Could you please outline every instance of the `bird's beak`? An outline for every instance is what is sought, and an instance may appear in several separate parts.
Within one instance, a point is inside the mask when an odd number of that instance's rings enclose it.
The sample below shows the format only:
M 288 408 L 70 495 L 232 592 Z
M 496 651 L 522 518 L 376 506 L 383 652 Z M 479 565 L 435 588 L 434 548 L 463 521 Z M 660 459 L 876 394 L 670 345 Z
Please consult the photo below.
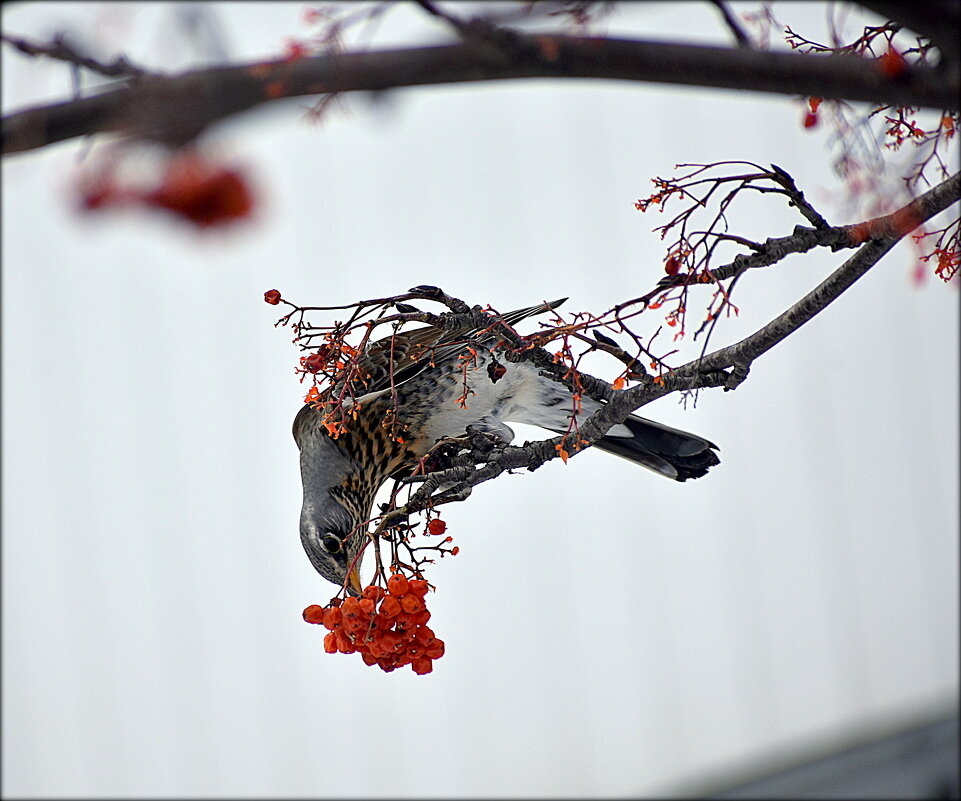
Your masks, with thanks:
M 360 579 L 358 567 L 355 565 L 350 571 L 348 575 L 348 580 L 349 586 L 356 595 L 360 596 L 363 590 Z

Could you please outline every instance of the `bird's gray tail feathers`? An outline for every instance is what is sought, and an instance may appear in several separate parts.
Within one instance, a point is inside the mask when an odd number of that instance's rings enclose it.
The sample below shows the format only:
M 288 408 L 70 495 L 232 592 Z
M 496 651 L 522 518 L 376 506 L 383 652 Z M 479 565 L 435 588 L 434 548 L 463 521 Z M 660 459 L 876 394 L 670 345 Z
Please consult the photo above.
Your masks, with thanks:
M 677 481 L 683 481 L 704 476 L 709 469 L 721 461 L 716 452 L 717 446 L 705 438 L 660 424 L 631 414 L 622 424 L 630 431 L 630 436 L 607 435 L 595 443 L 595 447 L 625 458 Z M 624 430 L 618 426 L 615 430 Z

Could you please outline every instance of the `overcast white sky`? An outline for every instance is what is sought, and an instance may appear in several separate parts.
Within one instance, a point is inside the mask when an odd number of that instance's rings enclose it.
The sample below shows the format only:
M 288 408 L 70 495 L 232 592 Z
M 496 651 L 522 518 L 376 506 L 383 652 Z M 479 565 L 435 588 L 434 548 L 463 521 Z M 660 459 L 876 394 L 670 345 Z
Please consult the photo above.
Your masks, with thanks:
M 706 435 L 721 446 L 722 464 L 703 480 L 678 484 L 594 451 L 486 485 L 443 514 L 462 553 L 436 566 L 432 624 L 448 650 L 429 677 L 366 668 L 356 657 L 323 654 L 322 632 L 299 619 L 304 605 L 328 600 L 331 588 L 311 569 L 299 542 L 300 479 L 290 425 L 304 394 L 293 372 L 297 354 L 262 294 L 272 287 L 305 304 L 342 303 L 426 283 L 503 310 L 569 294 L 569 308 L 599 311 L 650 288 L 661 272 L 662 242 L 632 204 L 677 163 L 741 158 L 785 167 L 832 222 L 847 223 L 823 130 L 802 131 L 800 100 L 649 85 L 538 82 L 406 89 L 377 102 L 359 96 L 319 127 L 306 122 L 300 101 L 237 119 L 211 142 L 251 171 L 262 202 L 254 225 L 201 237 L 172 220 L 135 212 L 92 218 L 75 214 L 70 190 L 85 144 L 74 142 L 3 160 L 3 794 L 7 796 L 461 796 L 666 794 L 698 778 L 955 705 L 958 691 L 958 301 L 956 287 L 912 283 L 912 250 L 904 245 L 815 321 L 759 361 L 736 393 L 707 392 L 687 411 L 673 398 L 645 408 L 643 414 Z M 169 4 L 22 3 L 3 10 L 3 31 L 41 37 L 66 29 L 98 51 L 174 68 L 193 62 Z M 839 264 L 845 254 L 815 253 L 745 278 L 738 290 L 741 315 L 718 334 L 730 342 L 783 310 Z M 305 29 L 299 2 L 218 6 L 231 58 L 267 57 Z M 608 28 L 646 37 L 727 41 L 710 4 L 637 4 Z M 70 93 L 69 71 L 3 51 L 3 112 Z M 782 236 L 801 219 L 765 198 L 732 221 L 746 237 Z M 410 10 L 383 22 L 383 41 L 441 40 L 443 29 Z M 782 20 L 821 33 L 822 5 L 777 6 Z

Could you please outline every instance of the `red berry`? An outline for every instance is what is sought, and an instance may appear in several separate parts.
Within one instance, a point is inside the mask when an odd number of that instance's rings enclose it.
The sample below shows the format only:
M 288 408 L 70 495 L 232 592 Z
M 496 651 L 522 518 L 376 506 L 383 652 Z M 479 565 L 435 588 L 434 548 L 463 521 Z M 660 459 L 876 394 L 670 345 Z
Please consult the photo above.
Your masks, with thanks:
M 375 585 L 370 585 L 363 590 L 363 598 L 369 598 L 376 603 L 380 601 L 386 594 L 382 588 Z
M 409 580 L 402 574 L 398 573 L 391 576 L 387 583 L 387 588 L 389 593 L 394 596 L 402 596 L 406 595 L 409 589 Z
M 435 638 L 433 630 L 426 626 L 423 625 L 418 627 L 414 634 L 415 639 L 424 646 L 429 645 Z
M 404 612 L 411 614 L 415 614 L 423 609 L 423 603 L 418 596 L 411 594 L 406 594 L 401 599 L 401 606 Z
M 422 658 L 414 659 L 411 664 L 413 671 L 419 675 L 423 675 L 432 672 L 432 659 L 428 657 L 424 657 Z
M 446 530 L 447 526 L 446 522 L 438 518 L 434 518 L 427 523 L 428 535 L 437 536 L 443 534 Z
M 323 623 L 326 628 L 332 631 L 340 627 L 343 621 L 343 614 L 341 609 L 337 607 L 332 607 L 324 610 Z
M 381 604 L 380 613 L 384 618 L 395 618 L 401 611 L 401 606 L 399 601 L 392 595 L 385 598 Z
M 403 650 L 405 644 L 404 639 L 401 635 L 396 632 L 389 631 L 384 633 L 382 640 L 382 648 L 388 652 L 399 652 Z
M 242 173 L 210 165 L 196 157 L 176 159 L 168 166 L 161 185 L 155 190 L 143 193 L 138 197 L 144 204 L 168 209 L 200 227 L 206 227 L 228 222 L 250 216 L 254 203 L 254 197 Z
M 414 624 L 422 626 L 429 621 L 431 616 L 431 613 L 426 607 L 418 613 L 413 616 Z
M 313 353 L 301 359 L 301 363 L 305 371 L 312 373 L 318 373 L 324 366 L 325 362 L 322 356 L 318 353 Z
M 278 305 L 281 299 L 281 293 L 276 289 L 271 289 L 264 293 L 264 298 L 267 303 L 271 305 Z
M 341 607 L 342 614 L 348 619 L 352 619 L 360 616 L 361 612 L 359 600 L 352 596 L 345 599 Z

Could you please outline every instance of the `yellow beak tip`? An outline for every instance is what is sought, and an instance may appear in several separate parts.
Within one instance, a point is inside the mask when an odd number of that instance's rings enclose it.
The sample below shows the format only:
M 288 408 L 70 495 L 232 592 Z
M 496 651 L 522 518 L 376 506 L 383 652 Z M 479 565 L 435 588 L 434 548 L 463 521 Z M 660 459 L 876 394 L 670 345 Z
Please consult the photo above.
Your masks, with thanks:
M 355 567 L 349 571 L 348 578 L 349 586 L 355 590 L 359 594 L 363 593 L 358 569 Z

